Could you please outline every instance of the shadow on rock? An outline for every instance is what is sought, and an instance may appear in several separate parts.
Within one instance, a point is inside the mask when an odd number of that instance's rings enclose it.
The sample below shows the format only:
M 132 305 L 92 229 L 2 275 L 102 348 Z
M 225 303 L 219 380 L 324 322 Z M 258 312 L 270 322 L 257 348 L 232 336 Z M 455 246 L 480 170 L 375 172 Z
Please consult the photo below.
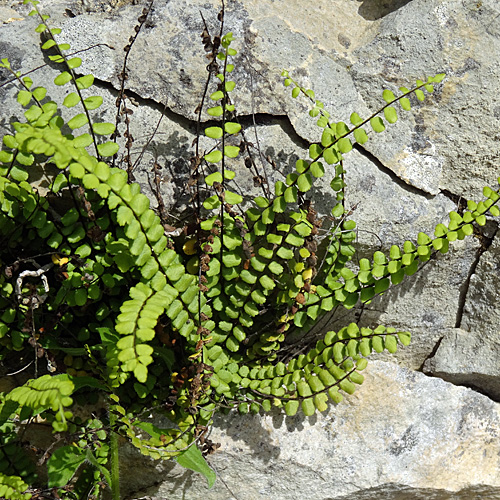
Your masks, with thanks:
M 374 21 L 380 19 L 404 6 L 412 0 L 359 0 L 362 4 L 359 8 L 358 12 L 364 19 Z

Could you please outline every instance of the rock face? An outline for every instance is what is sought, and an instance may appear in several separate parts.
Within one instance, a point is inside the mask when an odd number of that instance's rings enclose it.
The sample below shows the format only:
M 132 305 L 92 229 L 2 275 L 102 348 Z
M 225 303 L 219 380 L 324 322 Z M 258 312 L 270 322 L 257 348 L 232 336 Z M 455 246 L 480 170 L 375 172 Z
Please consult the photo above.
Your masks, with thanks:
M 498 453 L 500 442 L 500 405 L 474 391 L 380 361 L 373 361 L 367 369 L 362 389 L 337 406 L 331 406 L 327 412 L 308 418 L 302 416 L 286 417 L 279 415 L 233 417 L 218 416 L 211 438 L 223 444 L 209 460 L 221 479 L 210 491 L 198 477 L 177 467 L 169 470 L 167 483 L 137 492 L 131 497 L 159 499 L 254 500 L 272 498 L 291 500 L 302 498 L 317 500 L 354 498 L 429 499 L 443 499 L 500 498 L 500 476 Z
M 446 72 L 447 78 L 424 104 L 411 101 L 414 108 L 387 131 L 355 149 L 346 159 L 346 199 L 359 228 L 359 251 L 363 256 L 416 237 L 419 231 L 431 232 L 462 199 L 479 199 L 484 184 L 495 186 L 500 169 L 497 158 L 500 123 L 500 8 L 496 0 L 286 0 L 242 0 L 226 3 L 225 30 L 234 32 L 237 50 L 234 101 L 250 141 L 259 146 L 256 157 L 270 157 L 283 172 L 299 158 L 306 158 L 308 145 L 321 135 L 302 100 L 292 100 L 278 77 L 284 67 L 305 87 L 312 88 L 337 120 L 347 121 L 354 110 L 365 117 L 382 105 L 381 90 L 408 86 L 425 75 Z M 352 398 L 311 420 L 277 417 L 218 417 L 211 438 L 222 443 L 220 451 L 210 459 L 221 479 L 210 492 L 201 478 L 170 464 L 152 464 L 131 453 L 122 470 L 128 498 L 147 498 L 224 499 L 296 498 L 327 499 L 445 499 L 500 498 L 498 459 L 499 341 L 499 235 L 494 220 L 476 237 L 455 244 L 449 254 L 429 263 L 421 272 L 361 310 L 341 312 L 329 320 L 329 328 L 337 328 L 353 320 L 370 327 L 380 323 L 413 332 L 413 344 L 395 355 L 381 354 L 367 369 L 367 381 Z M 212 34 L 217 32 L 218 0 L 156 2 L 131 52 L 128 63 L 127 93 L 134 113 L 132 121 L 134 176 L 154 202 L 152 164 L 159 163 L 161 195 L 170 212 L 182 211 L 189 197 L 186 191 L 192 142 L 196 135 L 196 109 L 207 77 L 200 35 L 204 26 L 200 12 Z M 104 101 L 98 118 L 113 121 L 124 51 L 144 4 L 133 1 L 99 0 L 47 0 L 42 6 L 74 50 L 84 50 L 82 72 L 92 72 Z M 29 70 L 47 63 L 40 54 L 35 19 L 27 17 L 29 7 L 3 0 L 0 9 L 0 57 L 8 57 L 13 67 Z M 0 87 L 2 135 L 18 114 L 15 85 Z M 333 202 L 327 175 L 316 193 L 318 210 L 327 215 Z M 32 74 L 33 81 L 45 84 L 59 73 L 48 64 Z M 244 193 L 256 193 L 251 174 L 240 164 L 239 183 Z M 48 92 L 52 99 L 62 101 L 68 90 L 53 85 Z M 271 183 L 280 177 L 263 162 Z M 484 395 L 452 384 L 471 386 Z M 0 86 L 8 76 L 0 71 Z M 157 134 L 148 143 L 157 123 Z M 44 178 L 32 179 L 43 186 Z
M 496 401 L 500 400 L 500 388 L 498 359 L 500 355 L 500 340 L 498 332 L 492 335 L 486 335 L 482 337 L 460 329 L 453 329 L 445 334 L 441 340 L 433 357 L 426 360 L 424 366 L 424 372 L 440 377 L 455 384 L 464 385 L 475 388 L 490 396 Z

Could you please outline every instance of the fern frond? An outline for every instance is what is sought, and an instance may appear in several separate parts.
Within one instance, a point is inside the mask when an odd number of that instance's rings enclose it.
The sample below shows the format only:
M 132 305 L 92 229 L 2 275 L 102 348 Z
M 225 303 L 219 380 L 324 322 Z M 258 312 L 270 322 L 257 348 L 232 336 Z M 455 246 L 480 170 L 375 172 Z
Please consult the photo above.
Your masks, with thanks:
M 56 419 L 52 424 L 53 428 L 55 432 L 61 432 L 67 430 L 67 419 L 72 417 L 72 413 L 65 409 L 73 404 L 71 396 L 76 388 L 67 374 L 62 374 L 53 376 L 48 374 L 35 379 L 28 380 L 23 386 L 14 388 L 6 397 L 6 401 L 12 401 L 18 403 L 19 406 L 29 408 L 36 414 L 48 408 L 55 412 Z
M 0 496 L 6 500 L 29 500 L 33 496 L 29 493 L 24 493 L 28 488 L 28 486 L 20 477 L 16 476 L 8 476 L 0 473 Z

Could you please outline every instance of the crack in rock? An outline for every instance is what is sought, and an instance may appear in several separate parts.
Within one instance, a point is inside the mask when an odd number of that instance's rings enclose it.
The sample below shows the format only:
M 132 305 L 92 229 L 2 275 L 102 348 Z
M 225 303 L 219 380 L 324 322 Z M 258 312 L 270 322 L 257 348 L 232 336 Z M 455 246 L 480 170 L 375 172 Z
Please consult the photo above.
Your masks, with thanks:
M 243 127 L 260 126 L 270 125 L 273 122 L 278 123 L 294 144 L 304 149 L 310 148 L 311 143 L 301 136 L 294 128 L 288 115 L 277 115 L 266 113 L 256 113 L 252 114 L 244 114 L 236 115 L 236 119 Z M 165 114 L 168 118 L 180 125 L 187 130 L 192 132 L 196 129 L 198 122 L 184 115 L 172 110 L 168 105 L 159 102 L 152 98 L 144 98 L 138 93 L 129 89 L 125 89 L 124 93 L 128 98 L 132 98 L 131 102 L 143 106 L 148 106 L 155 110 Z M 114 93 L 120 92 L 113 84 L 107 81 L 95 78 L 94 85 Z M 204 127 L 209 126 L 217 122 L 216 120 L 200 120 L 200 126 Z
M 461 326 L 467 298 L 472 276 L 474 275 L 478 265 L 482 256 L 490 247 L 498 231 L 498 228 L 491 237 L 485 235 L 484 232 L 477 228 L 475 234 L 481 243 L 476 253 L 476 256 L 470 267 L 468 275 L 460 290 L 455 327 L 460 328 Z
M 353 149 L 357 150 L 358 152 L 371 162 L 381 171 L 390 177 L 390 179 L 394 182 L 400 187 L 410 193 L 417 195 L 422 196 L 426 199 L 431 199 L 435 196 L 426 191 L 415 186 L 407 183 L 401 178 L 392 170 L 384 165 L 383 162 L 372 153 L 356 142 L 353 146 Z

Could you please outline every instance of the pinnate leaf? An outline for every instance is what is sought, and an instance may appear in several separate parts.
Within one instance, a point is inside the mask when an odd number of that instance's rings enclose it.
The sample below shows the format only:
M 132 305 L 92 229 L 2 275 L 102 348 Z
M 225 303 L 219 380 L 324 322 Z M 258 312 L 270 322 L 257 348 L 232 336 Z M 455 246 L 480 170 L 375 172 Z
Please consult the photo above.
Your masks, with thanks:
M 237 123 L 231 122 L 226 122 L 224 125 L 225 131 L 226 133 L 231 134 L 237 134 L 241 129 L 241 125 Z
M 364 129 L 360 128 L 355 130 L 354 131 L 354 137 L 357 142 L 358 143 L 362 145 L 368 141 L 368 137 Z
M 218 150 L 215 150 L 205 155 L 204 158 L 207 162 L 212 163 L 218 163 L 222 158 L 222 152 Z
M 76 79 L 76 83 L 79 90 L 90 88 L 89 87 L 93 85 L 94 80 L 94 76 L 91 74 L 80 77 Z
M 70 73 L 65 71 L 61 73 L 54 79 L 54 84 L 60 86 L 64 85 L 69 82 L 72 78 Z
M 24 90 L 20 90 L 18 93 L 17 98 L 17 102 L 22 106 L 24 107 L 28 105 L 31 100 L 32 96 L 32 93 L 28 91 Z
M 216 91 L 210 95 L 210 99 L 214 100 L 215 101 L 222 99 L 224 96 L 223 92 L 221 91 Z
M 359 115 L 359 114 L 355 112 L 351 114 L 350 119 L 351 123 L 356 126 L 362 123 L 363 121 L 363 120 Z
M 222 183 L 223 181 L 222 174 L 219 172 L 214 172 L 206 177 L 205 180 L 206 184 L 210 186 L 212 186 L 215 182 Z
M 225 146 L 224 149 L 224 155 L 230 158 L 235 158 L 239 155 L 240 149 L 238 146 Z
M 46 95 L 47 91 L 44 87 L 37 87 L 37 88 L 33 90 L 33 97 L 40 101 L 44 99 Z
M 324 167 L 323 166 L 321 162 L 313 162 L 310 166 L 310 171 L 313 176 L 317 178 L 322 178 L 325 173 Z
M 219 117 L 223 114 L 223 108 L 220 106 L 215 106 L 217 107 L 212 107 L 207 109 L 207 112 L 210 116 Z
M 84 100 L 84 105 L 87 110 L 92 110 L 96 109 L 101 106 L 103 102 L 103 98 L 100 96 L 91 96 L 85 99 Z
M 74 57 L 74 58 L 67 60 L 67 64 L 70 69 L 74 69 L 79 67 L 80 65 L 81 67 L 82 62 L 81 58 L 78 57 Z
M 399 100 L 401 106 L 404 110 L 409 111 L 411 110 L 411 106 L 410 102 L 408 98 L 404 97 Z
M 418 100 L 420 101 L 424 101 L 425 97 L 425 95 L 423 91 L 419 89 L 415 91 L 415 94 Z
M 291 186 L 286 189 L 284 193 L 284 197 L 286 202 L 289 203 L 293 203 L 297 202 L 298 192 L 296 186 Z
M 99 155 L 103 156 L 104 157 L 110 157 L 117 153 L 119 149 L 119 145 L 117 143 L 110 141 L 100 144 L 97 147 Z
M 73 145 L 76 147 L 86 147 L 92 144 L 93 140 L 90 134 L 86 133 L 76 137 L 73 141 Z
M 41 48 L 44 50 L 47 50 L 56 45 L 56 44 L 55 40 L 51 39 L 48 39 L 42 46 Z
M 67 123 L 70 128 L 72 129 L 76 129 L 81 127 L 87 124 L 88 123 L 88 119 L 86 115 L 84 113 L 80 113 L 74 117 Z
M 349 132 L 350 131 L 348 126 L 343 122 L 338 122 L 336 126 L 336 133 L 337 137 L 339 137 L 347 135 Z
M 341 157 L 335 147 L 336 146 L 332 146 L 324 150 L 323 155 L 324 160 L 330 165 L 332 165 L 338 163 L 341 159 Z M 355 134 L 356 136 L 356 132 L 355 130 Z
M 72 92 L 66 96 L 63 102 L 64 106 L 69 108 L 73 107 L 79 103 L 80 102 L 80 98 L 78 94 L 76 92 Z
M 209 127 L 205 129 L 205 134 L 206 136 L 214 139 L 218 139 L 222 137 L 223 136 L 223 132 L 222 128 L 218 127 Z
M 341 153 L 347 153 L 352 150 L 352 144 L 349 138 L 345 137 L 338 141 L 338 147 Z
M 225 81 L 224 85 L 226 92 L 231 92 L 233 89 L 234 91 L 235 85 L 236 85 L 234 81 Z
M 304 173 L 306 174 L 301 174 L 297 179 L 297 185 L 298 189 L 302 192 L 306 192 L 310 190 L 312 186 L 312 179 L 310 174 L 308 173 Z
M 243 199 L 239 194 L 234 193 L 230 191 L 225 191 L 225 201 L 229 204 L 231 205 L 235 205 L 240 203 L 244 200 Z
M 396 122 L 398 118 L 397 113 L 395 108 L 391 106 L 384 109 L 384 115 L 387 121 L 392 124 Z
M 383 99 L 388 103 L 390 103 L 395 100 L 395 97 L 392 91 L 386 89 L 386 90 L 383 91 Z
M 385 126 L 382 119 L 379 117 L 374 117 L 370 119 L 370 124 L 373 130 L 377 133 L 383 132 L 385 130 Z
M 113 133 L 115 129 L 115 125 L 110 123 L 104 122 L 100 122 L 102 123 L 94 123 L 92 124 L 92 128 L 95 134 L 100 135 L 109 135 Z

